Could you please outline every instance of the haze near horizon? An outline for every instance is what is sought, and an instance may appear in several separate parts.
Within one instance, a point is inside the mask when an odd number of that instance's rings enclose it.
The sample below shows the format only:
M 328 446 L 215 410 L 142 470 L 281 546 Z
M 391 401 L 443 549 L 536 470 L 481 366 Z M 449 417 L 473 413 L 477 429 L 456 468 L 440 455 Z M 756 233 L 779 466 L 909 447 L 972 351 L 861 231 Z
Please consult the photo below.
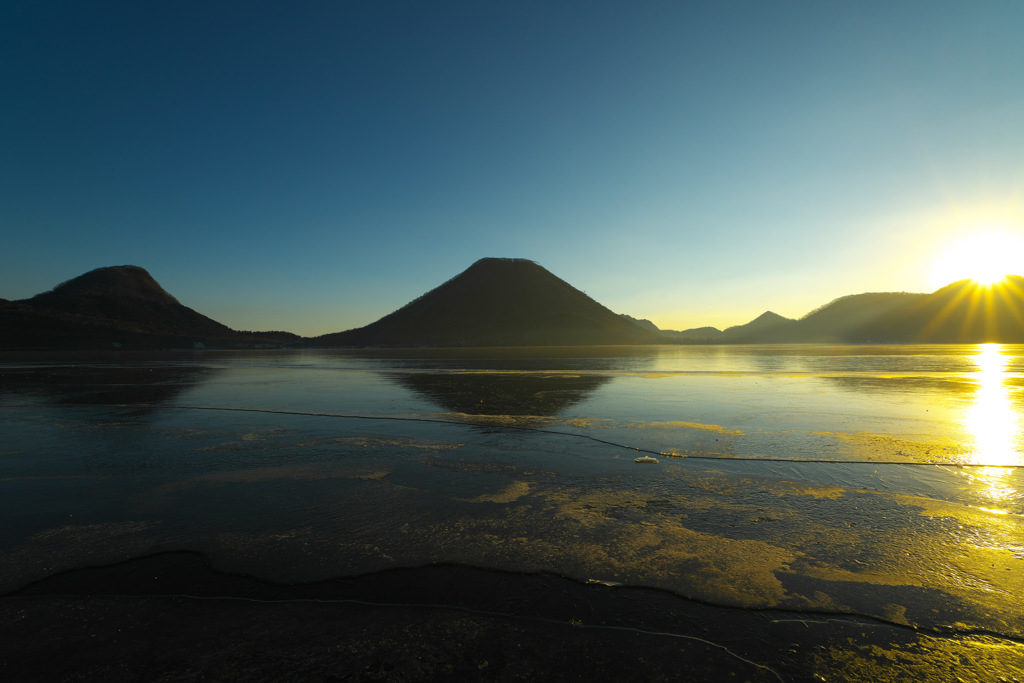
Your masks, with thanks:
M 271 3 L 78 4 L 38 2 L 9 5 L 0 24 L 0 72 L 11 96 L 1 115 L 4 249 L 0 255 L 0 298 L 24 299 L 97 267 L 130 263 L 144 267 L 183 303 L 235 329 L 283 329 L 310 336 L 367 325 L 486 256 L 531 258 L 608 307 L 670 329 L 743 324 L 768 309 L 794 319 L 839 296 L 868 291 L 928 292 L 961 278 L 993 279 L 1024 260 L 1024 92 L 1017 85 L 1024 55 L 1019 33 L 1024 5 L 912 2 L 846 7 L 797 2 L 695 5 L 565 3 L 482 6 L 471 3 L 307 3 L 291 9 Z

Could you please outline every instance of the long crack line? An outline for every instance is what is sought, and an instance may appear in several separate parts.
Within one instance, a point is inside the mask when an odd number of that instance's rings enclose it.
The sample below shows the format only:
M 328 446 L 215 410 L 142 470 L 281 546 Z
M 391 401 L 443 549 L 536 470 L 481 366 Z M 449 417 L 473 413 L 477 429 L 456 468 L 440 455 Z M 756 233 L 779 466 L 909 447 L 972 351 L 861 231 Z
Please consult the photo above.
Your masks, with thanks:
M 393 416 L 375 416 L 275 409 L 222 406 L 197 406 L 170 404 L 172 405 L 140 403 L 136 404 L 64 404 L 65 407 L 100 407 L 134 409 L 166 409 L 238 412 L 360 420 L 416 422 L 465 426 L 485 426 L 502 429 L 554 435 L 587 440 L 597 443 L 648 455 L 682 459 L 724 461 L 769 462 L 787 463 L 885 465 L 973 468 L 994 468 L 1010 470 L 1024 468 L 1024 464 L 994 464 L 933 461 L 869 460 L 847 460 L 804 458 L 764 457 L 726 457 L 702 454 L 691 454 L 679 455 L 620 443 L 585 434 L 517 425 L 483 425 L 458 421 L 433 418 Z M 3 407 L 27 408 L 36 406 L 27 404 L 9 404 Z

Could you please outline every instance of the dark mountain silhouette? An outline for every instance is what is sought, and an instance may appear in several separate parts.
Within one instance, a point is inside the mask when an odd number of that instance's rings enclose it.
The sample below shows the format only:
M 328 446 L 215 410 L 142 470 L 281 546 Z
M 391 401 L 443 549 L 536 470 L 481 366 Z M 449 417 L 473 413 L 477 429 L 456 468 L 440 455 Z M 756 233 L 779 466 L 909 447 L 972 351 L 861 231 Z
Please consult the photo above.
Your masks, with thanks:
M 318 337 L 313 341 L 322 346 L 512 346 L 622 344 L 660 343 L 662 339 L 658 334 L 611 311 L 532 261 L 524 259 L 484 258 L 471 265 L 467 270 L 394 312 L 365 327 Z
M 0 349 L 179 348 L 198 346 L 235 347 L 277 346 L 304 343 L 320 346 L 500 346 L 688 343 L 980 343 L 985 342 L 1024 343 L 1024 277 L 1010 276 L 996 286 L 983 286 L 965 279 L 928 294 L 899 292 L 859 294 L 841 297 L 794 321 L 769 311 L 746 324 L 725 329 L 702 327 L 682 331 L 660 330 L 649 321 L 616 314 L 535 263 L 524 259 L 485 258 L 445 283 L 368 326 L 306 340 L 288 332 L 244 332 L 234 330 L 179 303 L 143 269 L 132 265 L 96 269 L 27 300 L 0 300 Z
M 982 286 L 971 280 L 956 282 L 930 294 L 898 292 L 857 294 L 841 297 L 796 320 L 789 320 L 773 314 L 765 314 L 749 324 L 726 329 L 713 343 L 980 343 L 986 342 L 1024 343 L 1024 278 L 1009 275 L 1004 282 L 995 286 Z
M 680 343 L 699 344 L 714 344 L 729 343 L 733 344 L 752 343 L 771 343 L 775 340 L 788 341 L 792 327 L 797 321 L 786 318 L 771 311 L 767 311 L 746 324 L 732 326 L 723 331 L 711 326 L 692 328 L 683 331 L 663 330 L 663 335 L 666 339 Z
M 135 266 L 116 266 L 96 269 L 59 285 L 52 290 L 35 296 L 24 302 L 35 308 L 82 317 L 87 320 L 112 322 L 124 330 L 192 337 L 207 337 L 230 336 L 232 329 L 181 304 L 161 287 L 145 269 Z
M 918 295 L 903 308 L 878 317 L 863 326 L 861 337 L 899 342 L 932 343 L 980 343 L 985 342 L 1024 343 L 1024 277 L 1008 276 L 1005 281 L 995 286 L 982 286 L 970 280 L 955 282 L 928 295 Z
M 0 302 L 0 348 L 151 348 L 186 347 L 198 345 L 237 346 L 280 343 L 300 339 L 288 333 L 258 333 L 238 332 L 183 305 L 161 287 L 144 268 L 129 265 L 99 268 L 60 284 L 52 290 L 25 300 Z
M 909 307 L 929 295 L 901 292 L 891 293 L 866 293 L 841 297 L 813 311 L 797 321 L 794 331 L 801 342 L 864 342 L 877 341 L 876 337 L 881 334 L 884 339 L 891 339 L 891 334 L 880 329 L 872 331 L 872 327 L 879 321 L 900 316 Z
M 956 282 L 929 294 L 899 292 L 867 293 L 840 297 L 796 320 L 790 319 L 768 312 L 748 323 L 720 331 L 713 327 L 694 328 L 682 331 L 660 330 L 663 340 L 668 343 L 709 344 L 732 343 L 762 344 L 775 343 L 981 343 L 985 342 L 1024 343 L 1024 277 L 1008 275 L 1005 281 L 995 286 L 982 286 L 971 280 Z
M 637 319 L 627 314 L 623 313 L 621 317 L 649 331 L 660 332 L 661 330 L 651 321 L 647 319 Z
M 710 326 L 703 326 L 705 327 L 691 328 L 682 331 L 672 330 L 661 330 L 663 337 L 672 342 L 695 344 L 710 344 L 721 343 L 723 332 L 717 328 Z
M 796 321 L 782 316 L 771 311 L 767 311 L 746 324 L 730 327 L 723 331 L 722 340 L 733 343 L 746 343 L 750 341 L 756 341 L 760 343 L 766 343 L 770 340 L 784 340 L 788 336 Z

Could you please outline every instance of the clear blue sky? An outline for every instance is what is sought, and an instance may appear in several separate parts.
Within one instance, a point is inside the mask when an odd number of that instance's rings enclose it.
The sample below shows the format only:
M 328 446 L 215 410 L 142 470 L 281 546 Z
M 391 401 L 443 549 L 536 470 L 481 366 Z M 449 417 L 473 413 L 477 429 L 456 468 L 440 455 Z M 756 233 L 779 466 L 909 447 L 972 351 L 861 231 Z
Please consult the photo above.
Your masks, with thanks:
M 25 298 L 98 266 L 141 265 L 183 303 L 238 329 L 283 329 L 313 335 L 368 324 L 487 256 L 529 257 L 611 308 L 671 328 L 744 323 L 767 309 L 795 318 L 839 295 L 868 291 L 932 291 L 931 264 L 962 235 L 993 228 L 1024 237 L 1024 1 L 705 2 L 392 2 L 387 0 L 295 2 L 60 2 L 7 0 L 0 9 L 0 298 Z

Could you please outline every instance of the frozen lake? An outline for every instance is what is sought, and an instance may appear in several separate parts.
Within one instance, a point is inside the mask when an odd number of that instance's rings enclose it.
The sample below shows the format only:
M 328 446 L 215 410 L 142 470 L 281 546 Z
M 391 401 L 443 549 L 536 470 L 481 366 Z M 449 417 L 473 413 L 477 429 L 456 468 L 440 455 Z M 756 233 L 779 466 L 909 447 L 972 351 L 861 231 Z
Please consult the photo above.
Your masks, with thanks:
M 1024 347 L 1010 346 L 690 346 L 411 350 L 295 350 L 0 357 L 0 591 L 10 591 L 61 571 L 179 550 L 200 552 L 219 570 L 288 584 L 442 564 L 530 575 L 546 573 L 593 585 L 652 588 L 714 607 L 779 611 L 773 624 L 795 623 L 789 642 L 816 621 L 837 629 L 857 618 L 860 637 L 830 644 L 799 666 L 835 672 L 855 660 L 869 675 L 874 644 L 899 652 L 911 665 L 960 659 L 967 673 L 1024 675 L 1024 421 Z M 743 656 L 782 672 L 770 654 Z M 512 614 L 530 607 L 483 606 Z M 912 644 L 895 647 L 894 632 Z

